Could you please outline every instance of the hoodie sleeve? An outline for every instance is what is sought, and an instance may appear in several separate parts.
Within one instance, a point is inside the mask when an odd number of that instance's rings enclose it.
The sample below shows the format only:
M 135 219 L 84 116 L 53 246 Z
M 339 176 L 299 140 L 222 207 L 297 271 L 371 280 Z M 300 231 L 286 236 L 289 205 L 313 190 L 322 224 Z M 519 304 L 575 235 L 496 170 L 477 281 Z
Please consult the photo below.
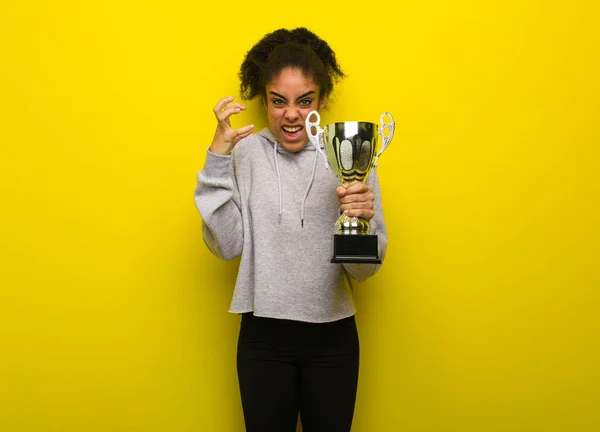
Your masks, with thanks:
M 229 260 L 241 255 L 243 244 L 243 229 L 240 196 L 235 177 L 233 158 L 230 154 L 225 156 L 212 153 L 208 150 L 204 168 L 198 173 L 197 186 L 195 192 L 195 203 L 203 219 L 203 239 L 210 251 L 219 258 Z
M 374 207 L 374 216 L 370 221 L 370 233 L 378 236 L 378 247 L 380 258 L 383 263 L 387 246 L 388 238 L 384 217 L 380 189 L 376 171 L 377 170 L 373 170 L 366 183 L 371 187 L 375 196 Z M 344 263 L 344 267 L 351 277 L 359 281 L 363 281 L 376 273 L 382 264 L 350 264 Z

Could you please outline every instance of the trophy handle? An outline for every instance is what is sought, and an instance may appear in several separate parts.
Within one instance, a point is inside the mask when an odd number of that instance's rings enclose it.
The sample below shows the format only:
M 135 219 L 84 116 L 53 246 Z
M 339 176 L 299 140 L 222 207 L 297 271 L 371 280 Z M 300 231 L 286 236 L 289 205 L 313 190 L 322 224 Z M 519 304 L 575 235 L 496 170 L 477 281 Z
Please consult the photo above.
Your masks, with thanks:
M 315 109 L 307 115 L 305 123 L 307 134 L 310 141 L 317 151 L 324 157 L 326 169 L 330 167 L 329 166 L 326 155 L 324 153 L 321 149 L 320 142 L 324 132 L 324 129 L 320 128 L 320 117 L 319 113 Z M 310 119 L 313 115 L 316 116 L 316 122 L 311 122 Z M 313 128 L 317 129 L 316 130 L 316 134 L 313 134 Z
M 380 128 L 378 132 L 382 139 L 382 147 L 380 151 L 376 156 L 373 165 L 374 169 L 377 165 L 378 159 L 391 143 L 394 134 L 395 126 L 395 122 L 393 116 L 388 112 L 383 112 L 380 117 Z M 389 124 L 384 122 L 386 115 L 392 120 Z M 389 130 L 389 134 L 386 137 L 385 133 L 386 129 Z

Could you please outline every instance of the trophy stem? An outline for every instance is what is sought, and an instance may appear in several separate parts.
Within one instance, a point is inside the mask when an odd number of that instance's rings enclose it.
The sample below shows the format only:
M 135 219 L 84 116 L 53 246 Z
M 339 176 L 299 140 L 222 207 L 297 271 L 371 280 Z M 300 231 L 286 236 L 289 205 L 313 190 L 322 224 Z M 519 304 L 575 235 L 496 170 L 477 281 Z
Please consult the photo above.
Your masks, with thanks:
M 350 217 L 344 214 L 342 214 L 336 222 L 336 230 L 337 234 L 346 235 L 365 235 L 369 234 L 370 228 L 369 222 L 365 219 L 358 217 Z

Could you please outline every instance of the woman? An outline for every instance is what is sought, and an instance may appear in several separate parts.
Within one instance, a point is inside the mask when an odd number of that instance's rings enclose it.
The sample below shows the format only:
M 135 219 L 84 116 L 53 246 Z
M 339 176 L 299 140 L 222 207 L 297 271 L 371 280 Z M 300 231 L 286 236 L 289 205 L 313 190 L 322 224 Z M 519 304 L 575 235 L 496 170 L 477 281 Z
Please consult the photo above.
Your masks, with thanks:
M 248 52 L 240 70 L 242 99 L 260 97 L 266 109 L 268 128 L 253 134 L 253 125 L 232 129 L 229 118 L 247 108 L 230 97 L 220 100 L 214 109 L 218 124 L 203 170 L 199 173 L 195 199 L 203 220 L 204 241 L 214 254 L 226 260 L 242 255 L 230 312 L 242 314 L 238 348 L 238 374 L 246 431 L 294 431 L 299 411 L 304 432 L 350 431 L 357 389 L 359 353 L 351 279 L 363 280 L 375 273 L 379 264 L 331 264 L 333 228 L 340 211 L 370 220 L 371 233 L 378 235 L 380 255 L 383 260 L 387 240 L 376 173 L 372 172 L 366 184 L 339 185 L 337 177 L 321 163 L 318 153 L 308 141 L 305 125 L 307 113 L 324 107 L 336 81 L 343 76 L 334 53 L 326 42 L 306 29 L 300 28 L 292 30 L 281 29 L 267 35 Z

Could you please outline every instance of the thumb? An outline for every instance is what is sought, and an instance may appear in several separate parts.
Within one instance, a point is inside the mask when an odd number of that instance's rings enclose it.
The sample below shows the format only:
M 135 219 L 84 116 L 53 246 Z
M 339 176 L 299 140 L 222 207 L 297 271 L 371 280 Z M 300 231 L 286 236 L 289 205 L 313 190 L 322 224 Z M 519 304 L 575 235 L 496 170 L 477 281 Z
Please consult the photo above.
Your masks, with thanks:
M 250 133 L 253 130 L 254 126 L 253 124 L 246 126 L 236 129 L 235 132 L 236 136 L 237 136 Z
M 235 136 L 233 140 L 234 145 L 244 138 L 245 138 L 251 134 L 253 130 L 254 126 L 255 125 L 250 125 L 234 130 Z

